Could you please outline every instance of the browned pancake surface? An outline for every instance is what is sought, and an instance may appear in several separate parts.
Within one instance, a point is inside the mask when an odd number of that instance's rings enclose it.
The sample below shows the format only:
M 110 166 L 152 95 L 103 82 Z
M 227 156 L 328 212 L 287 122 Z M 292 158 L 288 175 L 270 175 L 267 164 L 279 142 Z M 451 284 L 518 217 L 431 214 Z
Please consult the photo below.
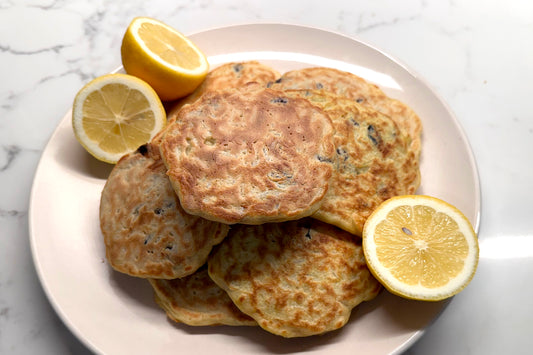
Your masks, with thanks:
M 317 67 L 299 69 L 285 73 L 277 80 L 269 85 L 271 88 L 284 90 L 287 89 L 296 89 L 325 90 L 354 100 L 363 106 L 372 108 L 390 117 L 398 124 L 399 128 L 407 134 L 410 139 L 410 148 L 418 157 L 421 149 L 421 139 L 422 125 L 420 119 L 412 109 L 398 100 L 388 97 L 377 85 L 370 83 L 354 74 L 331 68 Z
M 334 169 L 328 192 L 320 208 L 313 217 L 337 226 L 354 234 L 361 235 L 363 226 L 367 218 L 379 204 L 393 196 L 415 193 L 420 182 L 419 163 L 416 155 L 409 148 L 409 139 L 391 118 L 375 110 L 363 107 L 350 99 L 323 91 L 311 90 L 285 90 L 286 95 L 306 98 L 312 103 L 322 108 L 331 117 L 335 130 L 334 141 L 336 154 L 332 162 Z
M 246 223 L 250 224 L 297 219 L 314 213 L 318 208 L 328 188 L 332 167 L 330 161 L 334 154 L 332 138 L 334 132 L 330 118 L 319 108 L 300 98 L 288 98 L 278 91 L 255 86 L 241 90 L 231 89 L 207 93 L 194 103 L 183 107 L 176 120 L 167 127 L 161 143 L 161 152 L 168 170 L 168 175 L 179 197 L 182 206 L 187 212 L 209 219 L 226 223 Z
M 235 62 L 224 64 L 216 68 L 209 72 L 202 84 L 190 95 L 179 101 L 168 114 L 170 122 L 174 119 L 177 112 L 184 105 L 195 101 L 206 92 L 231 88 L 238 88 L 252 82 L 257 83 L 261 85 L 265 85 L 279 77 L 279 72 L 272 68 L 256 61 L 249 61 L 245 62 Z
M 172 320 L 194 326 L 217 325 L 245 325 L 252 326 L 257 324 L 253 319 L 240 311 L 234 304 L 225 291 L 215 284 L 209 276 L 206 267 L 202 267 L 193 274 L 182 278 L 170 280 L 156 279 L 149 279 L 154 290 L 156 302 L 166 312 L 168 317 Z
M 208 264 L 209 274 L 214 281 L 227 292 L 239 309 L 254 318 L 261 327 L 272 333 L 286 337 L 299 337 L 319 334 L 340 328 L 348 321 L 351 311 L 357 304 L 375 297 L 381 288 L 380 284 L 373 278 L 366 265 L 360 239 L 335 227 L 313 219 L 302 220 L 253 226 L 239 225 L 232 227 L 228 236 L 209 257 Z
M 113 169 L 102 192 L 100 206 L 100 224 L 106 248 L 106 256 L 112 267 L 118 271 L 139 277 L 147 277 L 171 279 L 191 274 L 204 264 L 213 245 L 219 243 L 228 232 L 229 226 L 188 214 L 181 208 L 179 201 L 166 175 L 166 169 L 160 157 L 158 147 L 148 144 L 140 148 L 135 152 L 122 158 Z
M 244 62 L 234 62 L 224 64 L 210 71 L 200 86 L 192 93 L 184 98 L 172 103 L 167 103 L 168 114 L 167 115 L 167 122 L 172 123 L 176 118 L 178 113 L 182 107 L 195 101 L 205 93 L 211 91 L 222 90 L 230 88 L 240 88 L 249 83 L 256 83 L 261 86 L 263 86 L 279 77 L 279 72 L 272 68 L 256 61 L 248 61 Z M 153 142 L 158 144 L 164 134 L 164 129 L 154 137 Z

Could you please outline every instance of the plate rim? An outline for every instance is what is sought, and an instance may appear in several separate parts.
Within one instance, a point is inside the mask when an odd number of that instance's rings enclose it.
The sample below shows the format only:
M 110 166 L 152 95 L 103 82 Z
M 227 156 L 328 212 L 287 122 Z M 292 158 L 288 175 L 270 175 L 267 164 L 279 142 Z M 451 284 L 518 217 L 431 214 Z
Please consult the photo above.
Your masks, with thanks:
M 479 237 L 479 232 L 481 216 L 481 184 L 478 165 L 470 142 L 463 126 L 449 105 L 435 89 L 420 75 L 410 67 L 394 56 L 360 38 L 327 28 L 283 22 L 278 23 L 269 21 L 264 22 L 258 21 L 256 22 L 246 22 L 224 26 L 216 26 L 191 32 L 186 36 L 193 36 L 230 29 L 252 27 L 282 27 L 323 32 L 356 42 L 380 54 L 396 64 L 428 89 L 432 95 L 441 103 L 458 130 L 460 136 L 467 149 L 467 157 L 471 167 L 474 179 L 475 209 L 476 213 L 472 222 L 474 230 Z M 33 178 L 29 197 L 28 216 L 28 230 L 32 260 L 41 286 L 50 304 L 56 313 L 72 334 L 83 344 L 93 352 L 100 353 L 101 349 L 83 334 L 78 327 L 63 310 L 56 299 L 54 293 L 46 282 L 44 273 L 37 249 L 37 242 L 35 234 L 35 227 L 36 201 L 35 197 L 37 184 L 45 162 L 43 158 L 54 139 L 59 133 L 71 113 L 70 108 L 59 121 L 42 150 Z M 413 345 L 439 317 L 453 298 L 445 302 L 440 310 L 424 328 L 416 330 L 405 342 L 395 348 L 391 354 L 399 354 L 405 351 Z

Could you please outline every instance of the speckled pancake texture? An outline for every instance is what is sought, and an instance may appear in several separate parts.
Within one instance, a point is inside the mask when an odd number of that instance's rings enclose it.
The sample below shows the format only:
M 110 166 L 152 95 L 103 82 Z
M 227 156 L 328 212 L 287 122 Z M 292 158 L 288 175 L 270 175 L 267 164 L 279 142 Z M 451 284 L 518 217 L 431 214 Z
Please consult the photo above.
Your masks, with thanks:
M 389 97 L 376 85 L 366 81 L 360 77 L 350 73 L 331 68 L 316 67 L 295 70 L 284 73 L 279 79 L 274 82 L 269 84 L 270 88 L 283 90 L 288 89 L 297 89 L 322 90 L 332 92 L 338 95 L 347 97 L 366 107 L 374 109 L 390 117 L 397 123 L 399 127 L 410 139 L 410 148 L 418 158 L 421 148 L 421 139 L 422 125 L 420 119 L 417 115 L 410 107 L 398 100 Z
M 238 88 L 248 83 L 253 82 L 263 85 L 275 80 L 280 76 L 279 72 L 272 68 L 256 61 L 248 61 L 244 62 L 234 62 L 224 64 L 210 71 L 202 83 L 193 93 L 178 101 L 169 114 L 169 120 L 172 121 L 175 119 L 177 111 L 186 104 L 189 104 L 197 100 L 200 96 L 209 91 L 221 90 L 231 88 Z
M 123 157 L 113 169 L 103 189 L 100 202 L 100 224 L 109 264 L 117 271 L 148 280 L 153 289 L 155 301 L 172 321 L 195 326 L 227 325 L 236 326 L 259 326 L 270 333 L 288 338 L 318 335 L 337 330 L 346 324 L 356 306 L 377 296 L 382 287 L 368 269 L 362 247 L 361 234 L 367 218 L 384 201 L 394 196 L 414 194 L 420 184 L 421 121 L 414 111 L 404 103 L 389 97 L 377 86 L 351 73 L 325 67 L 305 68 L 281 73 L 257 61 L 221 64 L 211 71 L 200 86 L 188 97 L 167 104 L 167 124 L 150 143 Z
M 237 326 L 242 325 L 253 326 L 258 324 L 250 317 L 241 312 L 234 304 L 225 291 L 215 284 L 208 275 L 207 268 L 204 266 L 191 275 L 182 278 L 170 280 L 156 279 L 149 279 L 150 283 L 153 287 L 155 299 L 157 303 L 166 313 L 168 317 L 174 321 L 194 326 L 219 325 L 228 325 Z
M 139 148 L 136 152 L 123 157 L 113 169 L 102 191 L 100 206 L 100 225 L 105 244 L 107 260 L 114 269 L 132 276 L 171 279 L 191 274 L 204 264 L 211 249 L 225 237 L 228 231 L 228 226 L 188 214 L 181 208 L 179 201 L 166 175 L 166 169 L 160 157 L 158 147 L 149 144 Z
M 184 209 L 188 212 L 212 220 L 230 224 L 237 223 L 255 224 L 297 219 L 313 214 L 319 207 L 328 188 L 333 167 L 330 162 L 334 155 L 333 136 L 334 132 L 331 120 L 321 109 L 301 98 L 289 98 L 281 92 L 252 85 L 245 88 L 208 92 L 195 102 L 182 108 L 175 121 L 168 126 L 161 142 L 161 153 L 168 169 L 167 173 Z
M 265 86 L 274 80 L 280 75 L 278 71 L 264 64 L 254 61 L 247 61 L 243 62 L 237 62 L 227 63 L 215 68 L 207 74 L 206 78 L 198 88 L 192 93 L 184 98 L 177 101 L 165 103 L 167 111 L 167 122 L 171 123 L 175 121 L 178 114 L 182 107 L 186 105 L 194 102 L 205 93 L 211 91 L 222 90 L 230 88 L 241 88 L 252 82 L 261 86 Z M 165 131 L 163 130 L 152 139 L 154 143 L 158 145 Z
M 233 226 L 227 238 L 213 251 L 208 260 L 208 271 L 212 279 L 225 290 L 240 310 L 255 319 L 260 326 L 269 332 L 286 337 L 300 337 L 320 334 L 337 329 L 346 324 L 354 307 L 363 301 L 373 299 L 382 287 L 367 270 L 360 239 L 338 228 L 313 219 L 309 218 L 302 220 L 253 226 L 247 225 Z
M 380 203 L 394 196 L 415 193 L 420 182 L 419 163 L 417 156 L 409 147 L 409 139 L 391 118 L 375 110 L 361 106 L 353 100 L 323 91 L 311 90 L 286 90 L 287 96 L 307 98 L 310 102 L 322 108 L 331 117 L 335 129 L 334 142 L 336 153 L 332 162 L 334 170 L 329 189 L 320 208 L 312 217 L 337 226 L 356 235 L 361 235 L 363 226 L 367 218 Z

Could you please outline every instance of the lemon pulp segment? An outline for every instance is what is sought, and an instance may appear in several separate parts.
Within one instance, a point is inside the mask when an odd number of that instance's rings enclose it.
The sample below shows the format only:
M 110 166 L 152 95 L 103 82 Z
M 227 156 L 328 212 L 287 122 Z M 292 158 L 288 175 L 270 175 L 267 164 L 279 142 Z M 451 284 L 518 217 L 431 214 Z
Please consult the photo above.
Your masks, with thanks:
M 141 24 L 138 30 L 138 34 L 149 50 L 161 58 L 163 62 L 166 62 L 176 67 L 180 67 L 189 70 L 193 70 L 201 66 L 200 58 L 194 49 L 176 35 L 163 27 L 153 23 L 145 22 Z
M 89 139 L 95 142 L 101 149 L 111 153 L 118 153 L 127 150 L 135 149 L 144 142 L 148 141 L 155 124 L 154 114 L 147 99 L 137 90 L 129 88 L 122 84 L 107 84 L 98 91 L 94 91 L 88 95 L 82 109 L 83 115 L 83 128 Z
M 469 221 L 458 209 L 444 201 L 430 196 L 418 195 L 407 195 L 394 197 L 382 203 L 367 220 L 363 229 L 363 248 L 369 268 L 377 279 L 391 292 L 409 299 L 436 301 L 450 297 L 461 291 L 471 280 L 476 270 L 479 257 L 479 249 L 477 237 Z
M 448 283 L 451 279 L 459 274 L 464 267 L 465 260 L 468 255 L 468 243 L 454 220 L 445 214 L 426 206 L 400 206 L 389 212 L 385 220 L 378 223 L 375 233 L 376 252 L 379 260 L 397 279 L 409 285 L 420 285 L 429 288 L 440 287 Z
M 166 122 L 166 115 L 162 104 L 156 93 L 148 84 L 133 76 L 122 74 L 108 74 L 97 78 L 85 85 L 78 93 L 74 101 L 72 115 L 72 122 L 75 135 L 80 144 L 91 154 L 98 159 L 110 163 L 116 163 L 122 156 L 135 150 L 140 146 L 151 140 L 153 136 L 163 128 Z

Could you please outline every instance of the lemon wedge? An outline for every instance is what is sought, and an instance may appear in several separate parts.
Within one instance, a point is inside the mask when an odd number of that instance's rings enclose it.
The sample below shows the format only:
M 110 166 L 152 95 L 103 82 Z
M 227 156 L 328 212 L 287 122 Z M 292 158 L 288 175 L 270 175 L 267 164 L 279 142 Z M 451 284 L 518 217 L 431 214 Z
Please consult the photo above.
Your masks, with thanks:
M 363 248 L 369 269 L 380 282 L 392 293 L 410 299 L 432 301 L 438 301 L 452 296 L 463 290 L 473 277 L 477 267 L 479 256 L 479 249 L 477 237 L 468 219 L 455 207 L 442 200 L 430 196 L 416 195 L 394 197 L 382 203 L 368 218 L 363 229 Z
M 133 19 L 127 29 L 122 41 L 121 50 L 122 63 L 126 72 L 144 80 L 153 87 L 163 101 L 173 100 L 186 96 L 196 89 L 204 79 L 210 69 L 206 57 L 197 46 L 182 34 L 166 24 L 151 18 L 143 17 L 138 17 Z
M 133 76 L 124 74 L 107 74 L 93 80 L 84 86 L 75 96 L 72 112 L 72 124 L 76 138 L 85 149 L 96 158 L 105 162 L 114 164 L 124 155 L 133 151 L 153 138 L 166 124 L 166 114 L 162 104 L 157 94 L 147 83 Z

